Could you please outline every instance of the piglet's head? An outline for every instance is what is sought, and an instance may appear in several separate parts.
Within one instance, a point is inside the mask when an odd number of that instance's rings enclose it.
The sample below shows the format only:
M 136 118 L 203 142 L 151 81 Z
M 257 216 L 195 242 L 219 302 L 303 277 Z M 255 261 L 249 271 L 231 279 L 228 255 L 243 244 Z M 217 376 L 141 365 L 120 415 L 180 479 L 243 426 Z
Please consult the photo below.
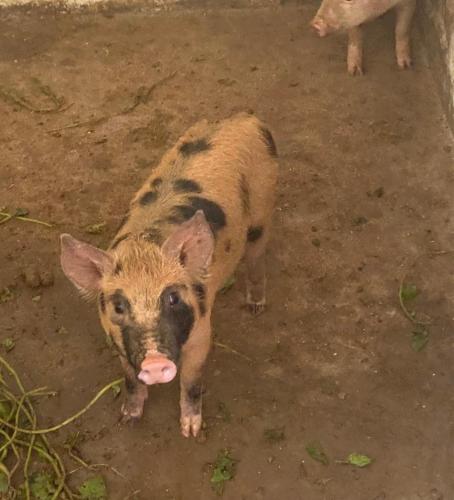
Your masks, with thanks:
M 310 23 L 312 27 L 319 36 L 323 37 L 334 32 L 347 30 L 357 26 L 381 14 L 391 7 L 393 3 L 397 3 L 398 0 L 323 0 L 317 13 Z
M 175 377 L 180 354 L 198 321 L 205 313 L 204 301 L 205 290 L 204 283 L 214 250 L 214 237 L 202 211 L 198 211 L 192 218 L 178 226 L 161 247 L 139 235 L 126 238 L 113 250 L 107 252 L 75 239 L 67 234 L 61 235 L 61 264 L 64 272 L 84 296 L 98 296 L 99 313 L 102 325 L 124 359 L 135 371 L 139 379 L 148 385 L 169 382 Z

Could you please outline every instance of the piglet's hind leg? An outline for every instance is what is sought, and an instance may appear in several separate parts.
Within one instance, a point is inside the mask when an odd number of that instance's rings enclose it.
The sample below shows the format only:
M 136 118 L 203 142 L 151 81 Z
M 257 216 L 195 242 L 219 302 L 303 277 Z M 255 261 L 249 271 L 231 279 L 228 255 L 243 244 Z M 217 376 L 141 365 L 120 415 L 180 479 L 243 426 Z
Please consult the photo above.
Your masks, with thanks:
M 396 57 L 399 68 L 404 69 L 411 67 L 412 62 L 411 57 L 410 38 L 411 24 L 416 6 L 416 0 L 408 0 L 401 3 L 396 6 L 395 46 Z
M 252 314 L 257 315 L 261 313 L 265 310 L 266 302 L 266 248 L 269 230 L 266 226 L 257 226 L 249 229 L 247 237 L 248 241 L 247 243 L 245 256 L 246 266 L 246 302 L 248 307 Z

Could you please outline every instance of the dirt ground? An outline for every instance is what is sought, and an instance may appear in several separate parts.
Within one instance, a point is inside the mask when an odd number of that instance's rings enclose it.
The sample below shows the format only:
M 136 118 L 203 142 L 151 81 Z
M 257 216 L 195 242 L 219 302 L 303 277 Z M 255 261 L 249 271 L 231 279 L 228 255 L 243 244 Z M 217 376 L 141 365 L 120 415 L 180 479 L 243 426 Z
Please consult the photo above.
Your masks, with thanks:
M 109 463 L 129 479 L 106 473 L 110 499 L 187 500 L 216 498 L 210 486 L 210 466 L 221 449 L 228 448 L 237 462 L 235 478 L 225 486 L 225 500 L 454 500 L 453 346 L 454 255 L 429 256 L 427 252 L 454 250 L 453 144 L 445 123 L 428 66 L 415 29 L 415 69 L 402 73 L 395 68 L 392 46 L 392 16 L 386 16 L 367 27 L 366 77 L 350 78 L 345 69 L 346 41 L 342 36 L 319 41 L 306 27 L 317 6 L 312 2 L 256 9 L 224 8 L 162 12 L 107 12 L 96 14 L 22 10 L 0 12 L 0 73 L 3 96 L 21 92 L 37 107 L 51 107 L 34 77 L 72 106 L 58 113 L 36 114 L 7 99 L 0 100 L 1 125 L 0 206 L 29 209 L 30 216 L 56 224 L 52 229 L 14 219 L 0 226 L 0 289 L 9 286 L 16 297 L 0 305 L 0 341 L 13 336 L 17 346 L 6 355 L 30 388 L 45 385 L 60 392 L 58 396 L 39 405 L 42 426 L 59 422 L 85 405 L 99 389 L 122 374 L 118 362 L 105 341 L 94 305 L 85 305 L 59 268 L 58 234 L 64 232 L 106 247 L 132 196 L 168 146 L 198 118 L 221 119 L 239 110 L 251 110 L 267 122 L 278 144 L 281 171 L 275 229 L 269 249 L 268 312 L 254 320 L 243 308 L 242 268 L 232 289 L 219 297 L 213 320 L 216 339 L 242 355 L 215 345 L 207 367 L 204 406 L 207 441 L 186 440 L 179 435 L 178 382 L 152 388 L 143 420 L 134 428 L 117 426 L 121 401 L 108 394 L 77 423 L 51 437 L 56 446 L 77 429 L 86 437 L 80 452 L 91 463 Z M 428 345 L 419 353 L 412 350 L 412 325 L 399 308 L 398 288 L 405 271 L 421 293 L 408 307 L 431 317 Z M 33 290 L 20 275 L 34 266 L 54 274 L 54 285 Z M 368 454 L 375 461 L 364 469 L 335 463 L 353 452 Z M 327 466 L 311 459 L 305 447 L 318 441 L 331 461 Z M 86 234 L 84 227 L 105 221 L 108 229 L 100 235 Z M 140 90 L 171 74 L 146 100 Z M 274 441 L 267 430 L 283 428 L 284 435 Z

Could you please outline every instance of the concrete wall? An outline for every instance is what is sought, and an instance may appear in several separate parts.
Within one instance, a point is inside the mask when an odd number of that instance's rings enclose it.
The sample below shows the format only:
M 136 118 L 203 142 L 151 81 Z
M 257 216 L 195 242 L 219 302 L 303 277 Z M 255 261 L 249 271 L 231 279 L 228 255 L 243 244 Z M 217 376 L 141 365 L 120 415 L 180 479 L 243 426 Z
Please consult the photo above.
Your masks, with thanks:
M 430 66 L 433 68 L 435 78 L 439 84 L 441 95 L 451 127 L 454 133 L 454 0 L 420 0 L 419 7 L 419 19 L 423 34 Z

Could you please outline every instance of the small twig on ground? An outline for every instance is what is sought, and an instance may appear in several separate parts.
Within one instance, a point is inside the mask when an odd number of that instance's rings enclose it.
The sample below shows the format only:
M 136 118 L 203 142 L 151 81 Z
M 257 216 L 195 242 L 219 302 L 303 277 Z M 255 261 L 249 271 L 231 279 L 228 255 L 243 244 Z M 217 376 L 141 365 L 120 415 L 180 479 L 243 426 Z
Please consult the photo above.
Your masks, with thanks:
M 248 361 L 252 362 L 253 360 L 246 355 L 237 351 L 229 346 L 225 344 L 218 342 L 213 342 L 214 345 L 223 349 L 229 352 L 245 359 Z
M 38 78 L 32 78 L 31 81 L 34 86 L 45 96 L 52 102 L 54 106 L 49 108 L 40 108 L 33 105 L 28 98 L 23 95 L 16 89 L 9 89 L 3 86 L 0 86 L 0 97 L 4 102 L 13 106 L 17 106 L 24 109 L 35 113 L 44 114 L 66 111 L 72 104 L 64 106 L 65 102 L 64 97 L 58 97 L 48 85 L 44 85 Z
M 123 109 L 118 115 L 123 114 L 127 114 L 131 112 L 137 108 L 141 104 L 146 104 L 150 99 L 152 94 L 156 88 L 162 85 L 171 79 L 175 77 L 176 71 L 159 80 L 151 86 L 147 87 L 143 86 L 139 88 L 134 97 L 132 104 Z
M 128 114 L 135 110 L 139 105 L 148 103 L 152 94 L 157 88 L 165 83 L 176 75 L 175 71 L 148 87 L 140 86 L 136 93 L 131 104 L 118 112 L 110 114 L 84 121 L 79 121 L 60 127 L 48 130 L 47 133 L 52 134 L 64 130 L 81 127 L 97 125 L 112 118 L 126 114 Z
M 136 490 L 124 498 L 124 500 L 128 500 L 139 494 L 142 491 L 140 490 Z
M 103 468 L 111 470 L 114 474 L 123 479 L 127 481 L 128 480 L 126 476 L 118 471 L 117 469 L 113 467 L 108 464 L 98 463 L 100 464 L 88 464 L 81 459 L 79 460 L 81 460 L 80 464 L 81 466 L 68 472 L 68 475 L 72 475 L 78 472 L 83 469 L 96 470 L 100 468 Z
M 94 126 L 104 122 L 108 120 L 111 116 L 102 116 L 102 117 L 90 119 L 91 120 L 81 121 L 77 121 L 68 125 L 60 127 L 53 129 L 47 130 L 47 133 L 51 134 L 54 133 L 69 129 L 87 126 Z

